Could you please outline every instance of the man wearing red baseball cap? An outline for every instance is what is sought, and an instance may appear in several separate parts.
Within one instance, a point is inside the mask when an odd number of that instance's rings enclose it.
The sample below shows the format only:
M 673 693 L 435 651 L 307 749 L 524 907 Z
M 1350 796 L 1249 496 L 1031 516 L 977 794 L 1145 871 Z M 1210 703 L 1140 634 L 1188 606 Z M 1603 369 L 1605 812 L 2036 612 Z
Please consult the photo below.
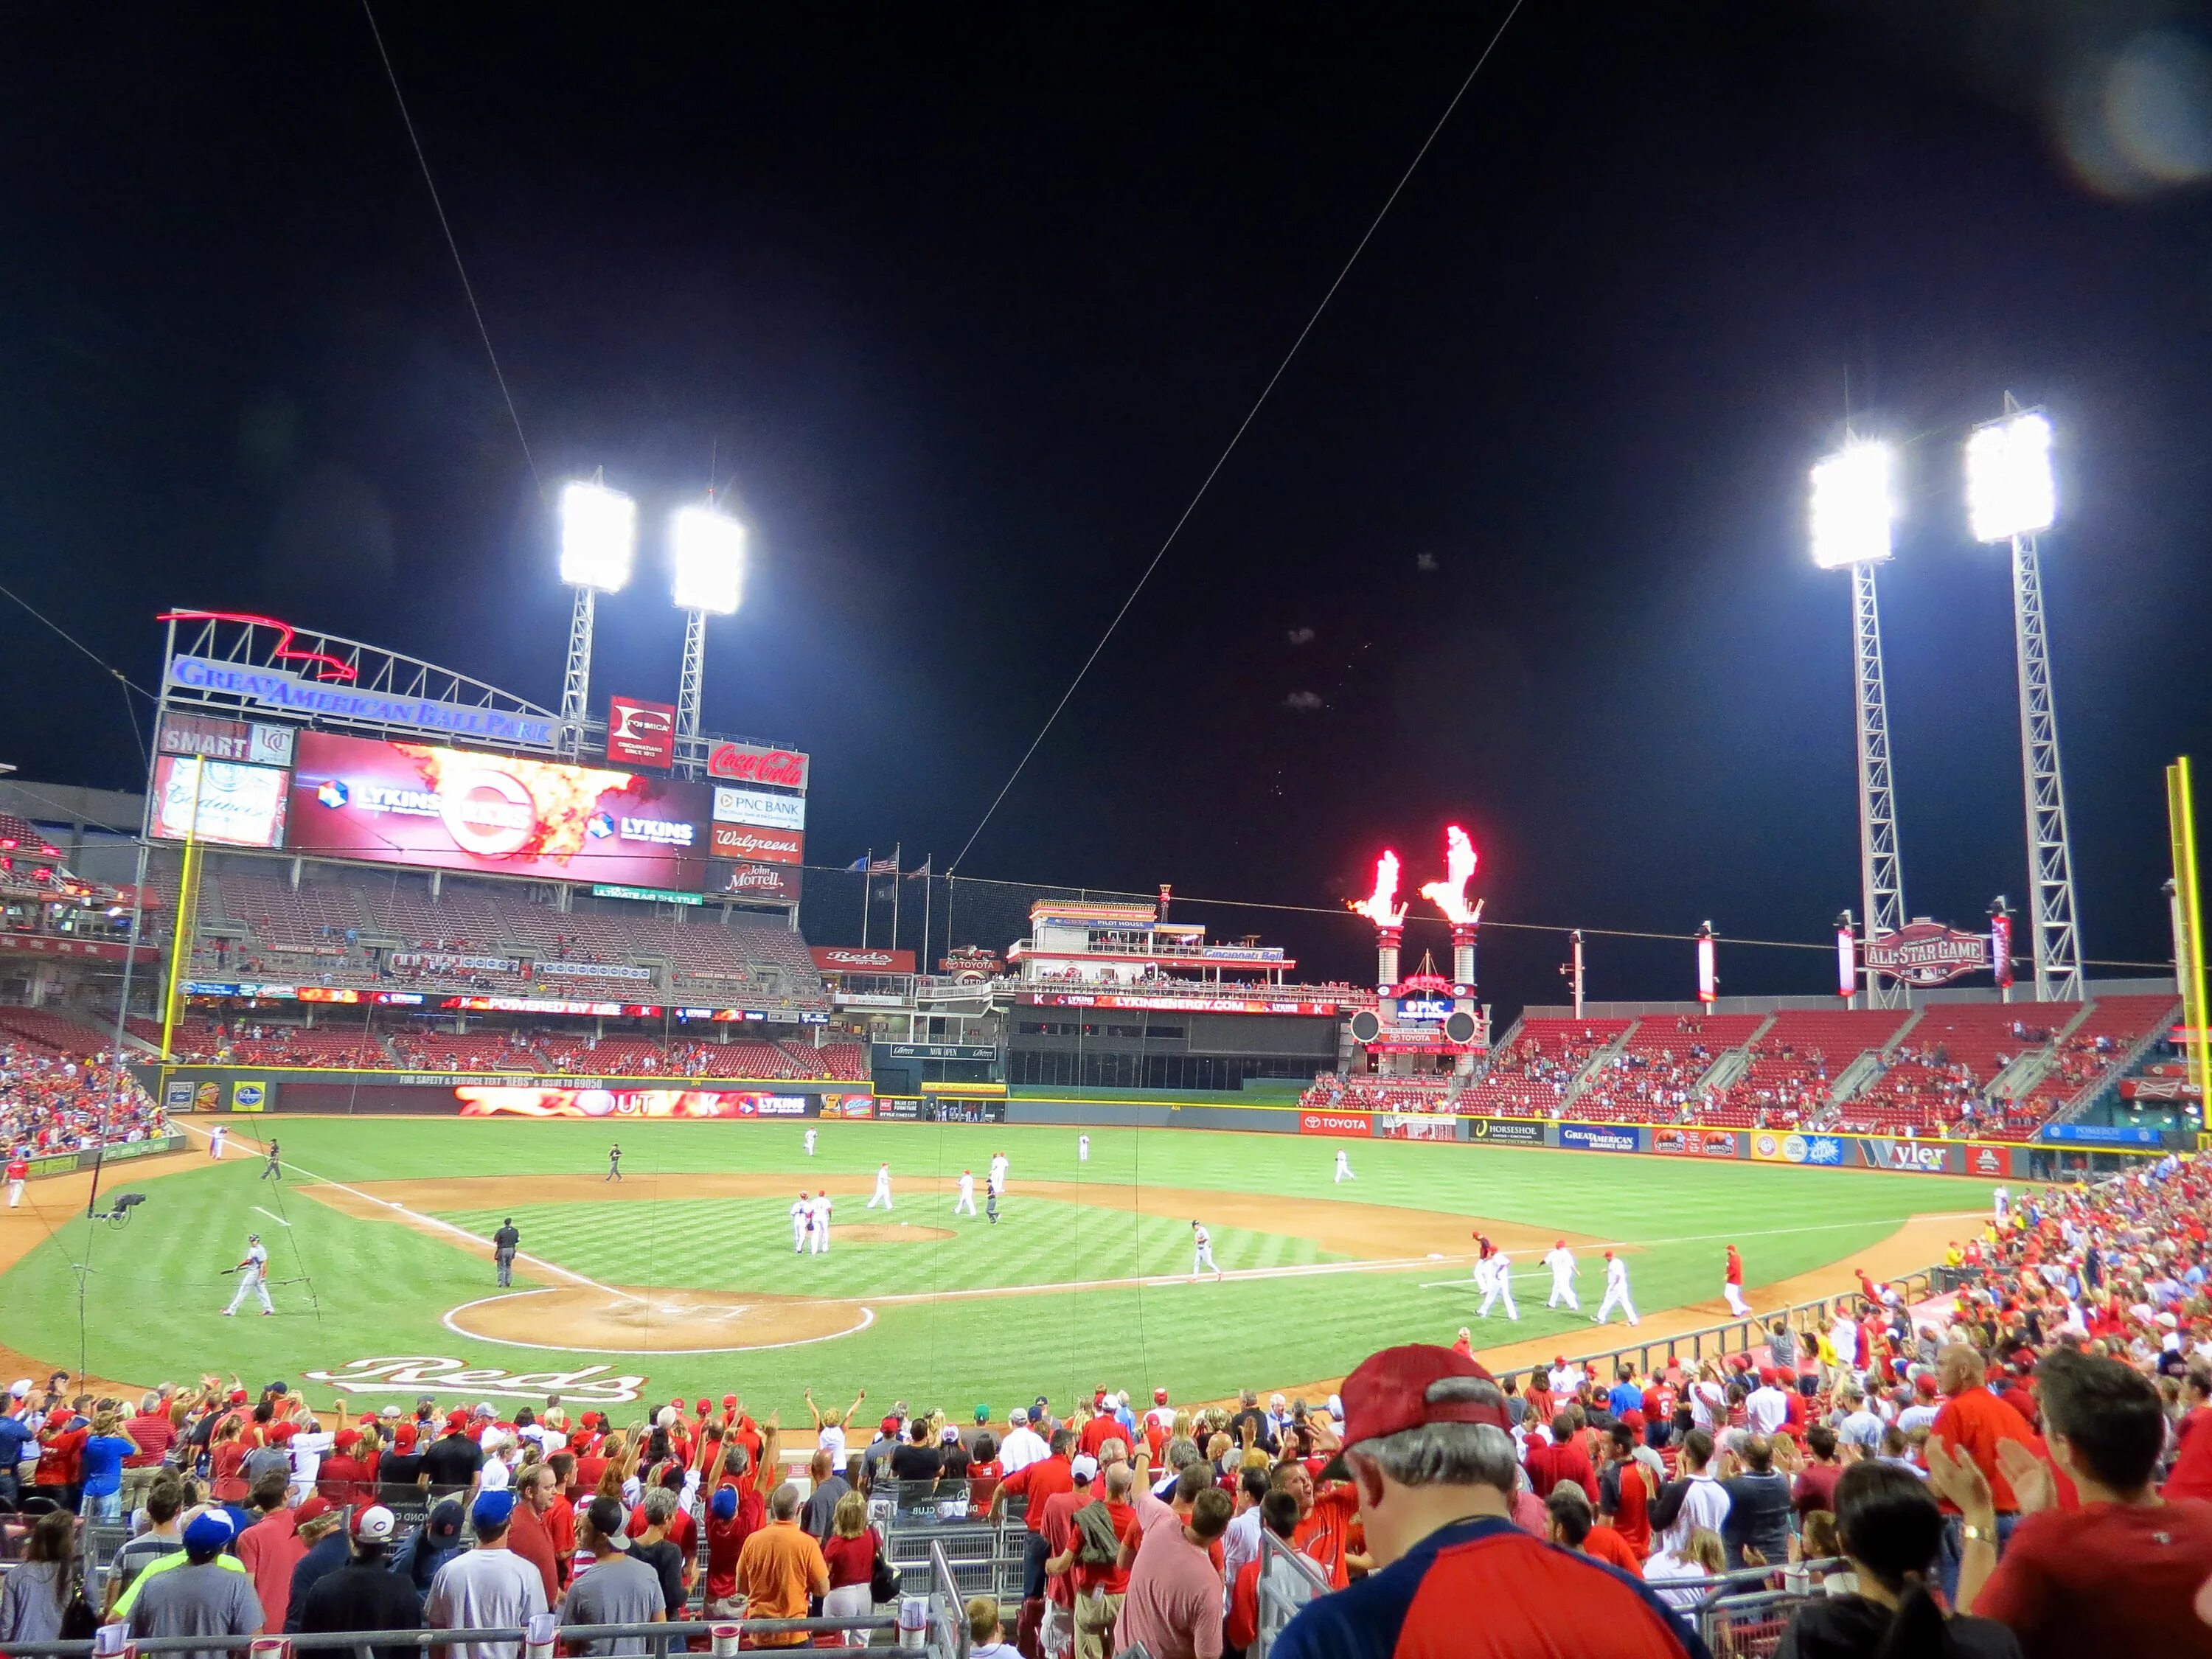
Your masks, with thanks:
M 1287 1626 L 1273 1650 L 1275 1659 L 1382 1659 L 1382 1656 L 1449 1653 L 1486 1659 L 1710 1659 L 1705 1645 L 1652 1592 L 1619 1571 L 1533 1539 L 1509 1519 L 1517 1468 L 1504 1396 L 1477 1362 L 1441 1346 L 1410 1344 L 1371 1355 L 1344 1382 L 1346 1464 L 1358 1490 L 1369 1549 L 1379 1569 L 1348 1588 L 1310 1603 Z

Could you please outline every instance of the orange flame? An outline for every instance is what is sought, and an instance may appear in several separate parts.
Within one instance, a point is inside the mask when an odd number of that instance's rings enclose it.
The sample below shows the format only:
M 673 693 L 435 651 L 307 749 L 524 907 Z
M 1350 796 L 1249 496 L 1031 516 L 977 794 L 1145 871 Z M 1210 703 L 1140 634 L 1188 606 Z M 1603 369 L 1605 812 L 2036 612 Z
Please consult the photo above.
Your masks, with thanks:
M 1479 919 L 1480 905 L 1469 907 L 1464 891 L 1476 872 L 1479 857 L 1465 830 L 1455 824 L 1447 829 L 1447 878 L 1422 884 L 1419 894 L 1435 903 L 1449 921 L 1455 924 L 1469 924 Z
M 1385 850 L 1377 860 L 1374 891 L 1367 900 L 1358 902 L 1346 901 L 1349 908 L 1371 921 L 1378 928 L 1396 928 L 1401 926 L 1407 912 L 1405 904 L 1391 908 L 1399 885 L 1400 861 L 1395 852 Z

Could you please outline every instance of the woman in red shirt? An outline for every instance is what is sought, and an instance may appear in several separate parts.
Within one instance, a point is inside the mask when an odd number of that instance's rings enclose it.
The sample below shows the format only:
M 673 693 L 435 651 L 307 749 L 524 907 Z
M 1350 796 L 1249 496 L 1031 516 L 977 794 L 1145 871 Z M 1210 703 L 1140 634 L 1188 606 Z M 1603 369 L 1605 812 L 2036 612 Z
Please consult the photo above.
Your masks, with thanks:
M 867 1524 L 866 1498 L 855 1490 L 842 1495 L 833 1513 L 831 1534 L 823 1541 L 822 1553 L 830 1572 L 830 1588 L 822 1602 L 823 1618 L 865 1617 L 874 1608 L 871 1583 L 878 1545 L 876 1535 Z M 866 1646 L 868 1633 L 848 1632 L 845 1646 Z

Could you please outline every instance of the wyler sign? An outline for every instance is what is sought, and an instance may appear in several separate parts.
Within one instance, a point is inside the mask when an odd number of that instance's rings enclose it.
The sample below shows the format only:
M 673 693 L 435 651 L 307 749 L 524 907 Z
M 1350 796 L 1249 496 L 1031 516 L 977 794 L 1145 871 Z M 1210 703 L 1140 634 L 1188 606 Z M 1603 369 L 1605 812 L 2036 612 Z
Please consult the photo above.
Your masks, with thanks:
M 715 744 L 708 753 L 707 769 L 710 777 L 738 782 L 767 785 L 804 792 L 807 787 L 810 757 L 800 752 L 743 743 L 726 742 Z
M 611 699 L 605 751 L 609 760 L 666 769 L 672 768 L 676 710 L 672 706 L 617 696 Z
M 1908 986 L 1926 987 L 1938 986 L 1972 972 L 1989 970 L 1991 960 L 1990 939 L 1987 933 L 1965 932 L 1920 917 L 1897 932 L 1872 939 L 1864 947 L 1864 963 L 1869 970 L 1886 974 Z

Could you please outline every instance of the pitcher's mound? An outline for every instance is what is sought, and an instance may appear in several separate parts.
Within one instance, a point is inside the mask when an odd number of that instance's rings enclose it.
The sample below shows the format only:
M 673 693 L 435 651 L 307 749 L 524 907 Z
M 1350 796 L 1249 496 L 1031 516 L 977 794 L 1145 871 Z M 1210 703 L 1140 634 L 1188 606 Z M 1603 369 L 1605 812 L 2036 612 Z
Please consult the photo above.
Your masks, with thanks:
M 903 1223 L 878 1223 L 836 1227 L 831 1233 L 832 1248 L 843 1243 L 864 1244 L 927 1243 L 955 1237 L 953 1231 L 933 1226 Z
M 511 1346 L 605 1353 L 699 1353 L 791 1346 L 855 1334 L 873 1322 L 873 1310 L 851 1301 L 698 1290 L 620 1286 L 611 1290 L 577 1285 L 514 1292 L 466 1304 L 446 1314 L 443 1323 L 458 1334 Z

